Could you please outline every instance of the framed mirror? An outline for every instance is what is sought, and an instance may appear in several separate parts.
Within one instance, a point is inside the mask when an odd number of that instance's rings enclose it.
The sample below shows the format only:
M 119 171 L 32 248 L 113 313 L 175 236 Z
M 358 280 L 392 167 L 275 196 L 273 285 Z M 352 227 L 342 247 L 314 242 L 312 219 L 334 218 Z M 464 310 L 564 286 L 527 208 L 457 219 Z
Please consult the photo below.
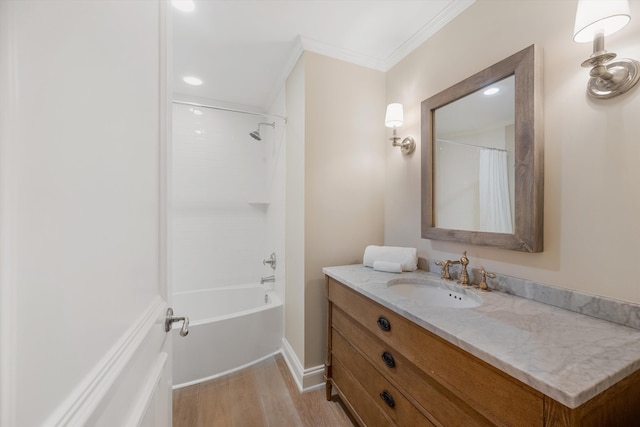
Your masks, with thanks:
M 541 62 L 539 49 L 533 45 L 421 102 L 422 124 L 422 238 L 443 240 L 529 252 L 541 252 L 543 248 L 543 148 Z

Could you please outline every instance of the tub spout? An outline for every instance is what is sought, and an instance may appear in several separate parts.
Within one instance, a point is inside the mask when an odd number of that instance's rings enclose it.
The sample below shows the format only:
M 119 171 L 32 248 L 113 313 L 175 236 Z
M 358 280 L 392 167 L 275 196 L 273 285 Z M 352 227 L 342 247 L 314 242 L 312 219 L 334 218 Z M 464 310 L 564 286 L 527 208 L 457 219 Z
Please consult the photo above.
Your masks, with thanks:
M 275 282 L 275 276 L 273 275 L 265 277 L 261 277 L 260 284 L 263 284 L 269 282 Z

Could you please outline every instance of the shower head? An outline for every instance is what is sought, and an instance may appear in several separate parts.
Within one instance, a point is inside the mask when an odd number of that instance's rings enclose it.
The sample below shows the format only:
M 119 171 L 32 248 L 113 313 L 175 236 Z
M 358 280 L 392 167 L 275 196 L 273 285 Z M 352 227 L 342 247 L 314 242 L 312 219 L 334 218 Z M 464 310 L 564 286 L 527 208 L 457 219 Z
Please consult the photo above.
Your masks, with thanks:
M 259 141 L 261 141 L 261 137 L 258 128 L 258 130 L 251 132 L 250 135 L 252 137 L 256 140 Z
M 257 129 L 249 134 L 251 137 L 258 141 L 261 141 L 260 128 L 261 125 L 266 125 L 275 128 L 275 122 L 271 123 L 259 123 Z

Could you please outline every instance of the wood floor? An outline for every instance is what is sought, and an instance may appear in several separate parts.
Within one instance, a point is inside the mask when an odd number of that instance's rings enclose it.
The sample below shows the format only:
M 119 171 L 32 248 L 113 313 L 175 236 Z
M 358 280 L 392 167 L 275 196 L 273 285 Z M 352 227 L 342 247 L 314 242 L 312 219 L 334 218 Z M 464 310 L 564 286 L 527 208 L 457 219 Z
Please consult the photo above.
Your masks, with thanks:
M 339 400 L 326 401 L 324 387 L 304 394 L 300 393 L 281 355 L 277 355 L 260 363 L 218 379 L 179 389 L 173 392 L 173 427 L 260 427 L 264 426 L 309 427 L 352 427 L 356 424 L 350 419 Z

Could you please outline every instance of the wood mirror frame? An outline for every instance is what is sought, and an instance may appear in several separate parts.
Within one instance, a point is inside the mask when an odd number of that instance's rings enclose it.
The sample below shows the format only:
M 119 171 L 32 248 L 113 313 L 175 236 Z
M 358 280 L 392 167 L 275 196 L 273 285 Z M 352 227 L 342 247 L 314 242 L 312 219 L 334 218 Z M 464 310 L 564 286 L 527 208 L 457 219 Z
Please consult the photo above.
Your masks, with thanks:
M 422 238 L 449 241 L 528 252 L 543 252 L 543 195 L 544 189 L 543 172 L 542 74 L 541 56 L 538 48 L 533 45 L 425 100 L 421 103 L 422 185 L 421 193 L 422 219 Z M 434 183 L 433 170 L 435 128 L 434 124 L 435 110 L 502 79 L 515 74 L 515 150 L 514 215 L 513 234 L 437 228 L 435 224 L 433 187 Z

